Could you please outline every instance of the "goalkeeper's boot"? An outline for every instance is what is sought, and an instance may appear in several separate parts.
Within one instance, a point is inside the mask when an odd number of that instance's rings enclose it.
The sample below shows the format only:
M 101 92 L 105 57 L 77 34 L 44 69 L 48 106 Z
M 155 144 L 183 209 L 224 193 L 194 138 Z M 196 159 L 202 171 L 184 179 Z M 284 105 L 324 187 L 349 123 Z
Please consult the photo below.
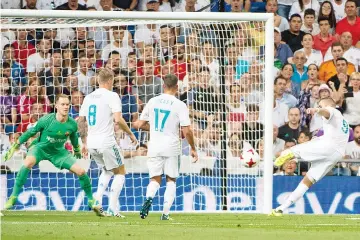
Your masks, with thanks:
M 118 211 L 115 215 L 114 211 L 113 211 L 110 209 L 108 209 L 106 213 L 106 216 L 109 217 L 124 218 L 126 217 L 123 215 L 119 212 Z
M 104 217 L 105 216 L 103 208 L 101 206 L 97 200 L 93 199 L 94 200 L 88 200 L 88 205 L 90 208 L 90 209 L 94 211 L 96 215 L 100 217 Z
M 290 160 L 294 158 L 295 158 L 295 156 L 291 150 L 287 150 L 283 151 L 281 155 L 277 158 L 276 159 L 274 163 L 275 166 L 280 167 L 285 163 Z
M 143 219 L 145 219 L 148 215 L 150 208 L 152 204 L 152 198 L 147 198 L 149 199 L 146 199 L 140 211 L 140 217 Z
M 283 216 L 283 212 L 284 211 L 280 210 L 273 209 L 271 213 L 268 215 L 271 216 L 279 217 Z
M 162 214 L 160 218 L 160 220 L 164 220 L 173 221 L 174 219 L 170 217 L 169 213 L 168 215 L 164 214 Z
M 12 208 L 15 204 L 17 200 L 17 197 L 15 196 L 10 196 L 6 203 L 5 204 L 4 209 L 8 210 Z

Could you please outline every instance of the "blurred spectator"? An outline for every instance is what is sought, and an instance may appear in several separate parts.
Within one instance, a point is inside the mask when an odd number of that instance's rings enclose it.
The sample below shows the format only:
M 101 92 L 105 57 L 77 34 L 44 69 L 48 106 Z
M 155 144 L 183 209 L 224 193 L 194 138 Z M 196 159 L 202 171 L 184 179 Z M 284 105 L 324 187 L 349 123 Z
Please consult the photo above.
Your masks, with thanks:
M 159 11 L 162 12 L 172 12 L 176 11 L 176 1 L 174 0 L 161 0 L 160 2 Z
M 322 55 L 325 56 L 326 52 L 335 41 L 336 43 L 336 37 L 332 35 L 329 33 L 330 27 L 330 22 L 329 18 L 324 17 L 320 17 L 318 18 L 318 22 L 320 29 L 320 34 L 313 36 L 314 44 L 313 48 L 317 50 L 321 51 Z
M 50 44 L 51 48 L 49 52 L 52 52 L 53 49 L 58 50 L 61 48 L 61 45 L 57 38 L 57 36 L 58 32 L 56 28 L 49 28 L 45 29 L 42 29 L 43 33 L 42 38 L 45 38 L 50 40 Z
M 6 77 L 8 77 L 12 80 L 11 85 L 15 87 L 20 87 L 25 85 L 26 84 L 25 71 L 23 67 L 20 63 L 15 60 L 15 53 L 14 48 L 12 45 L 8 44 L 4 46 L 4 50 L 2 62 L 2 68 L 5 69 L 9 67 L 10 69 L 10 75 L 6 75 Z M 8 67 L 3 65 L 8 65 Z
M 344 18 L 346 16 L 345 11 L 345 6 L 346 0 L 330 0 L 331 2 L 330 6 L 334 9 L 336 21 L 337 22 Z M 327 2 L 329 1 L 324 1 L 324 3 Z
M 294 14 L 299 14 L 304 20 L 304 12 L 308 9 L 312 9 L 317 13 L 319 13 L 320 6 L 318 1 L 306 0 L 297 0 L 299 1 L 295 1 L 292 5 L 289 13 L 289 17 L 291 20 L 291 16 Z
M 219 79 L 219 63 L 217 57 L 216 49 L 213 44 L 210 41 L 206 41 L 202 43 L 202 49 L 201 53 L 200 58 L 202 65 L 207 67 L 208 68 L 210 72 L 211 80 L 210 80 L 212 85 L 218 87 L 220 86 Z
M 288 116 L 289 122 L 279 128 L 279 133 L 278 137 L 284 140 L 284 141 L 293 140 L 297 140 L 299 136 L 301 128 L 300 121 L 300 110 L 297 108 L 294 107 L 289 109 Z
M 360 17 L 357 16 L 357 12 L 356 1 L 354 0 L 347 0 L 345 5 L 345 9 L 346 17 L 341 20 L 337 23 L 336 30 L 336 34 L 340 35 L 344 32 L 350 32 L 352 36 L 353 40 L 353 46 L 360 48 Z
M 94 90 L 94 86 L 96 85 L 95 78 L 95 73 L 91 68 L 91 63 L 84 52 L 81 52 L 79 55 L 78 70 L 73 74 L 78 77 L 79 90 L 85 94 L 86 95 L 90 93 Z
M 285 143 L 285 141 L 279 138 L 278 139 L 278 135 L 279 131 L 278 126 L 274 125 L 273 128 L 273 149 L 274 157 L 279 157 L 281 153 L 284 149 Z
M 231 85 L 230 88 L 230 93 L 228 99 L 227 107 L 228 111 L 228 121 L 233 122 L 240 122 L 244 120 L 245 119 L 246 107 L 242 94 L 244 91 L 240 85 Z
M 0 155 L 1 157 L 5 155 L 6 151 L 8 151 L 8 149 L 9 149 L 11 145 L 10 146 L 9 136 L 6 135 L 4 130 L 2 126 L 2 124 L 0 124 Z
M 122 106 L 122 115 L 124 119 L 130 127 L 130 124 L 138 119 L 138 108 L 136 100 L 136 97 L 130 93 L 129 82 L 127 78 L 128 74 L 128 73 L 124 71 L 120 71 L 122 72 L 115 72 L 114 83 L 114 92 L 115 92 L 120 95 L 119 96 L 121 100 Z
M 239 57 L 239 59 L 246 61 L 250 63 L 256 61 L 257 51 L 253 48 L 253 44 L 249 35 L 247 29 L 243 29 L 241 28 L 236 30 L 235 30 L 233 34 L 233 40 L 235 45 L 238 49 Z M 216 57 L 218 56 L 214 56 L 212 57 Z
M 32 54 L 28 57 L 27 68 L 27 72 L 28 72 L 30 76 L 34 76 L 41 71 L 49 67 L 49 64 L 51 55 L 49 52 L 51 48 L 50 41 L 51 40 L 43 38 L 39 40 L 38 39 L 37 48 L 37 53 Z
M 254 147 L 259 140 L 263 137 L 264 131 L 264 126 L 263 124 L 259 122 L 259 106 L 255 104 L 250 104 L 248 105 L 247 106 L 246 121 L 241 124 L 241 138 L 249 143 L 250 143 L 250 145 Z
M 350 75 L 350 83 L 351 87 L 346 88 L 346 90 L 343 95 L 344 100 L 343 104 L 343 108 L 344 112 L 343 114 L 344 118 L 348 121 L 349 125 L 353 127 L 360 124 L 360 106 L 359 108 L 360 102 L 360 74 L 359 72 L 355 72 Z
M 45 94 L 45 90 L 44 87 L 41 87 L 38 77 L 31 77 L 30 79 L 29 77 L 28 85 L 25 92 L 22 95 L 18 97 L 17 106 L 17 110 L 18 114 L 21 114 L 21 120 L 23 121 L 27 121 L 30 117 L 30 108 L 33 104 L 38 103 L 42 104 L 42 105 L 44 109 L 44 113 L 46 113 L 50 112 L 50 102 L 48 98 Z
M 344 51 L 343 46 L 339 43 L 336 42 L 332 44 L 331 51 L 333 58 L 333 59 L 322 63 L 319 70 L 319 79 L 326 82 L 333 76 L 337 74 L 336 67 L 336 60 L 341 57 L 343 57 Z M 355 67 L 352 63 L 348 63 L 347 70 L 347 74 L 349 75 L 353 72 L 355 71 Z
M 175 41 L 173 29 L 171 26 L 167 25 L 162 25 L 160 28 L 160 39 L 155 45 L 155 49 L 156 55 L 161 64 L 162 63 L 163 63 L 170 59 L 173 59 L 173 53 L 174 39 Z
M 286 44 L 281 42 L 281 32 L 279 28 L 275 27 L 274 32 L 274 40 L 276 47 L 276 49 L 277 53 L 275 57 L 279 59 L 282 63 L 283 64 L 287 63 L 288 59 L 289 58 L 293 56 L 293 53 L 289 46 Z
M 108 61 L 106 62 L 105 67 L 111 69 L 111 70 L 120 69 L 122 67 L 121 64 L 121 60 L 120 53 L 116 51 L 112 51 L 109 55 Z
M 175 69 L 176 75 L 180 81 L 182 81 L 187 73 L 187 65 L 185 49 L 185 44 L 181 43 L 176 43 L 173 48 L 174 57 L 173 61 L 175 64 Z
M 79 0 L 68 0 L 68 2 L 61 5 L 57 7 L 56 6 L 56 10 L 87 10 L 87 7 L 84 5 L 79 4 L 78 1 Z
M 45 87 L 45 93 L 48 97 L 51 103 L 52 104 L 56 103 L 55 102 L 56 95 L 60 93 L 61 91 L 60 83 L 63 82 L 61 78 L 62 57 L 61 52 L 60 50 L 53 50 L 51 57 L 50 64 L 49 68 L 40 72 L 39 75 L 40 84 Z
M 26 5 L 21 8 L 21 9 L 32 10 L 37 10 L 36 3 L 37 5 L 37 0 L 26 0 Z
M 251 5 L 251 1 L 249 0 L 230 0 L 231 10 L 231 12 L 249 12 L 250 10 Z
M 294 63 L 293 68 L 294 72 L 291 78 L 291 86 L 292 86 L 291 90 L 292 95 L 296 97 L 296 99 L 299 95 L 301 90 L 301 86 L 302 82 L 308 79 L 307 71 L 307 67 L 304 65 L 307 60 L 304 52 L 300 51 L 296 51 L 294 55 L 293 60 Z
M 145 11 L 145 10 L 150 11 L 148 10 L 158 12 L 159 10 L 160 5 L 159 0 L 140 0 L 140 2 L 146 2 L 146 8 L 140 9 L 138 10 Z M 139 7 L 142 7 L 140 6 L 144 4 L 139 4 Z
M 289 45 L 290 49 L 294 52 L 302 48 L 301 43 L 303 36 L 305 33 L 304 32 L 300 30 L 302 24 L 302 20 L 300 15 L 298 14 L 293 14 L 290 19 L 290 26 L 289 30 L 286 30 L 281 33 L 281 38 L 285 43 Z
M 68 75 L 64 83 L 63 85 L 62 83 L 62 90 L 61 88 L 62 93 L 67 95 L 70 96 L 72 91 L 78 91 L 78 80 L 77 76 L 73 75 Z
M 280 172 L 274 173 L 274 176 L 296 176 L 295 172 L 297 167 L 297 163 L 296 160 L 292 159 L 293 160 L 288 161 L 281 166 L 281 168 Z
M 243 147 L 242 148 L 243 142 L 240 135 L 237 133 L 232 133 L 229 137 L 228 142 L 229 156 L 228 156 L 229 158 L 234 157 L 240 158 Z
M 285 92 L 287 86 L 287 82 L 285 78 L 281 76 L 278 77 L 274 79 L 274 93 L 276 100 L 287 105 L 290 108 L 295 106 L 297 102 L 297 100 L 294 96 L 290 94 Z
M 336 74 L 331 77 L 327 82 L 328 86 L 329 85 L 333 92 L 337 92 L 338 91 L 340 87 L 345 88 L 349 86 L 349 75 L 347 75 L 348 63 L 346 59 L 342 57 L 335 59 L 336 67 Z
M 318 23 L 315 22 L 316 18 L 316 14 L 314 10 L 312 9 L 306 9 L 304 13 L 304 20 L 300 30 L 301 30 L 312 35 L 316 35 L 320 33 L 320 31 Z
M 15 125 L 17 121 L 17 119 L 16 98 L 14 96 L 10 95 L 10 91 L 11 91 L 10 87 L 9 79 L 5 77 L 0 77 L 0 125 L 5 124 Z
M 296 145 L 296 139 L 289 139 L 285 141 L 284 150 L 287 149 L 288 149 Z
M 134 151 L 124 151 L 124 158 L 128 158 L 140 156 L 147 156 L 147 149 L 148 151 L 147 145 L 146 145 L 142 143 L 140 143 L 140 144 L 136 146 L 136 150 Z
M 312 137 L 310 133 L 307 131 L 301 131 L 299 135 L 297 140 L 297 144 L 300 144 L 310 141 Z
M 44 105 L 40 103 L 35 103 L 31 105 L 30 110 L 30 118 L 26 119 L 22 119 L 21 122 L 17 128 L 17 132 L 22 133 L 26 131 L 30 128 L 36 124 L 39 119 L 40 118 L 45 114 L 44 109 Z
M 211 123 L 213 124 L 208 124 L 202 135 L 201 139 L 198 140 L 198 146 L 200 154 L 200 156 L 216 157 L 218 158 L 220 157 L 221 149 L 221 143 L 220 139 L 223 132 L 221 128 L 221 124 L 216 122 Z
M 125 67 L 127 62 L 127 55 L 131 52 L 133 51 L 133 47 L 125 46 L 124 41 L 125 27 L 121 26 L 114 26 L 112 27 L 111 27 L 113 35 L 114 41 L 105 46 L 101 54 L 101 59 L 106 62 L 108 59 L 110 53 L 114 51 L 116 51 L 120 53 L 122 62 L 122 66 Z
M 316 64 L 318 67 L 323 61 L 323 57 L 321 52 L 317 50 L 313 49 L 314 43 L 312 35 L 307 33 L 303 37 L 302 43 L 303 48 L 297 51 L 301 51 L 305 53 L 306 61 L 305 66 L 309 66 L 311 64 Z
M 274 97 L 273 110 L 273 124 L 279 127 L 283 126 L 285 123 L 289 121 L 288 118 L 288 111 L 289 107 L 285 104 L 280 102 Z M 260 122 L 265 125 L 264 106 L 265 108 L 264 103 L 261 103 L 260 106 Z
M 61 50 L 62 54 L 62 57 L 63 61 L 61 66 L 62 72 L 62 77 L 63 79 L 67 77 L 67 76 L 75 73 L 76 71 L 77 66 L 76 59 L 74 59 L 72 50 L 68 48 L 65 48 Z
M 146 24 L 142 26 L 137 26 L 137 30 L 135 32 L 134 39 L 134 43 L 135 43 L 137 48 L 140 49 L 144 48 L 144 46 L 149 44 L 153 44 L 159 41 L 160 39 L 160 31 L 158 26 L 156 25 L 158 24 Z
M 202 66 L 200 74 L 199 84 L 189 92 L 188 97 L 188 102 L 189 106 L 190 116 L 194 118 L 195 122 L 199 123 L 202 129 L 205 129 L 208 123 L 213 121 L 214 116 L 217 112 L 218 107 L 217 102 L 217 97 L 213 88 L 210 84 L 210 72 L 208 68 Z
M 290 10 L 292 6 L 293 3 L 297 1 L 295 0 L 278 0 L 278 14 L 283 17 L 287 19 L 288 19 Z
M 84 94 L 80 91 L 77 91 L 75 90 L 71 92 L 71 105 L 69 111 L 69 116 L 75 119 L 76 120 L 79 116 L 79 114 L 80 108 L 83 102 L 84 98 Z
M 25 29 L 18 29 L 16 32 L 16 37 L 17 41 L 13 42 L 14 52 L 15 50 L 14 56 L 18 63 L 19 62 L 27 71 L 27 67 L 28 57 L 36 52 L 35 46 L 30 42 L 28 41 L 27 40 L 28 31 Z
M 287 18 L 285 18 L 277 14 L 278 8 L 278 4 L 277 0 L 270 0 L 266 1 L 266 12 L 269 13 L 273 13 L 274 15 L 274 27 L 279 29 L 280 30 L 279 33 L 281 33 L 281 32 L 289 29 L 289 24 Z M 238 0 L 238 2 L 242 2 L 239 0 Z
M 360 160 L 360 125 L 358 125 L 354 127 L 354 141 L 349 142 L 347 145 L 345 155 L 345 159 L 349 159 Z M 349 165 L 352 175 L 355 176 L 355 175 L 360 176 L 360 172 L 359 167 L 360 169 L 360 164 L 358 163 L 353 163 Z
M 126 11 L 132 11 L 136 8 L 138 1 L 136 0 L 113 0 L 112 2 L 115 7 L 122 9 Z M 101 2 L 109 2 L 109 6 L 111 1 L 109 0 L 101 0 L 100 3 L 101 5 Z
M 329 33 L 334 35 L 335 31 L 337 20 L 335 15 L 334 4 L 328 1 L 323 1 L 320 6 L 319 19 L 328 18 L 329 20 L 330 28 Z
M 351 33 L 349 32 L 343 32 L 340 37 L 340 43 L 342 46 L 344 50 L 344 52 L 343 57 L 355 65 L 355 68 L 359 70 L 360 64 L 360 49 L 353 46 L 352 45 L 353 42 Z M 324 58 L 324 61 L 327 61 L 333 59 L 333 57 L 331 53 L 331 48 L 329 48 Z

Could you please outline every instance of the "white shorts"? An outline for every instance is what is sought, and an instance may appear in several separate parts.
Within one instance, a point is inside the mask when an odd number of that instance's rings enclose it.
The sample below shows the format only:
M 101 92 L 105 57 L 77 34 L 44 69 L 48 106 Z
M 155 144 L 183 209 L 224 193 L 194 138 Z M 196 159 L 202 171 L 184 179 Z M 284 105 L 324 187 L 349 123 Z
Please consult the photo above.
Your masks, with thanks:
M 172 178 L 176 178 L 179 176 L 180 162 L 180 156 L 174 156 L 172 157 L 149 157 L 147 161 L 148 168 L 149 170 L 149 174 L 150 178 L 157 176 L 161 176 L 163 174 Z
M 123 165 L 124 164 L 123 160 L 123 156 L 121 154 L 119 146 L 115 145 L 114 146 L 110 148 L 98 149 L 89 149 L 89 153 L 90 153 L 92 158 L 94 159 L 99 166 L 104 167 L 105 170 L 111 170 Z
M 343 157 L 341 154 L 332 148 L 327 147 L 327 143 L 326 143 L 320 139 L 314 139 L 314 140 L 301 144 L 295 146 L 290 149 L 298 159 L 304 162 L 310 162 L 311 166 L 306 175 L 316 182 L 325 176 Z

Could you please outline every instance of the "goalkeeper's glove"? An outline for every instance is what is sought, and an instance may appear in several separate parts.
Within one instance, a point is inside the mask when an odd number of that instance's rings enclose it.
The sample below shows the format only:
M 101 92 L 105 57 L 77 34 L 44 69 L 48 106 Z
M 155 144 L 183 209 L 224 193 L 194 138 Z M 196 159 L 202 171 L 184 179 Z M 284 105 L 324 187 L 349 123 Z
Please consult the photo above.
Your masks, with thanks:
M 74 156 L 75 158 L 80 159 L 82 158 L 81 149 L 80 151 L 80 146 L 78 146 L 74 148 Z
M 5 154 L 4 157 L 4 161 L 7 161 L 12 158 L 15 152 L 19 147 L 20 145 L 16 143 L 15 142 Z

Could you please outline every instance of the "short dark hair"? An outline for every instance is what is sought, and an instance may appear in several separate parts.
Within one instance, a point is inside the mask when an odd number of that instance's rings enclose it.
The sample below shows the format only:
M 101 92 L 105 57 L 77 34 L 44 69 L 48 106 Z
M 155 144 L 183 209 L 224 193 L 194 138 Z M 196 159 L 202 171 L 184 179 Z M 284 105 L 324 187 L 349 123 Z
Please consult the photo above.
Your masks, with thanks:
M 256 104 L 248 104 L 247 107 L 247 112 L 259 112 L 259 108 L 260 109 L 258 105 Z
M 325 98 L 320 99 L 319 103 L 323 101 L 331 102 L 332 107 L 336 107 L 336 103 L 333 98 L 329 97 Z
M 2 62 L 1 66 L 3 69 L 7 68 L 11 68 L 10 64 L 7 62 Z
M 6 45 L 5 44 L 3 48 L 4 52 L 7 48 L 10 48 L 8 47 L 14 48 L 11 44 L 7 44 Z
M 68 95 L 64 94 L 60 94 L 56 95 L 55 103 L 57 103 L 58 102 L 60 98 L 65 98 L 69 100 L 70 102 L 70 99 Z
M 164 84 L 167 88 L 172 88 L 176 87 L 178 83 L 178 79 L 177 76 L 176 76 L 172 74 L 167 74 L 164 78 L 163 80 Z
M 109 53 L 108 58 L 109 58 L 113 55 L 119 55 L 121 54 L 117 51 L 113 51 Z
M 62 54 L 62 53 L 61 49 L 52 49 L 51 54 L 52 55 L 56 53 Z
M 321 21 L 327 21 L 330 25 L 330 19 L 327 17 L 320 17 L 319 15 L 318 19 L 317 23 L 318 22 L 319 25 Z
M 303 41 L 304 37 L 308 35 L 312 37 L 313 36 L 309 33 L 305 33 L 302 38 Z
M 210 75 L 210 71 L 208 67 L 204 66 L 203 65 L 200 69 L 199 73 L 204 72 L 208 72 Z
M 310 8 L 309 8 L 305 10 L 304 13 L 304 17 L 308 16 L 306 15 L 311 15 L 315 17 L 315 10 Z
M 357 6 L 357 2 L 354 0 L 347 0 L 345 4 L 349 2 L 351 2 L 355 4 L 355 6 Z
M 337 64 L 338 61 L 345 61 L 346 63 L 346 65 L 348 65 L 348 61 L 343 57 L 339 57 L 339 58 L 335 60 L 336 64 Z
M 276 77 L 274 81 L 274 85 L 276 85 L 280 78 L 281 79 L 282 79 L 286 81 L 286 79 L 281 75 L 277 77 Z
M 341 43 L 339 42 L 335 42 L 333 43 L 332 43 L 331 47 L 331 51 L 334 47 L 338 47 L 339 46 L 343 49 L 344 49 Z
M 312 136 L 311 133 L 307 130 L 301 130 L 299 134 L 299 136 L 303 133 L 305 136 L 310 138 L 311 140 Z
M 290 22 L 293 18 L 297 17 L 301 19 L 302 21 L 302 16 L 301 18 L 300 14 L 294 13 L 296 14 L 291 15 L 289 20 Z

